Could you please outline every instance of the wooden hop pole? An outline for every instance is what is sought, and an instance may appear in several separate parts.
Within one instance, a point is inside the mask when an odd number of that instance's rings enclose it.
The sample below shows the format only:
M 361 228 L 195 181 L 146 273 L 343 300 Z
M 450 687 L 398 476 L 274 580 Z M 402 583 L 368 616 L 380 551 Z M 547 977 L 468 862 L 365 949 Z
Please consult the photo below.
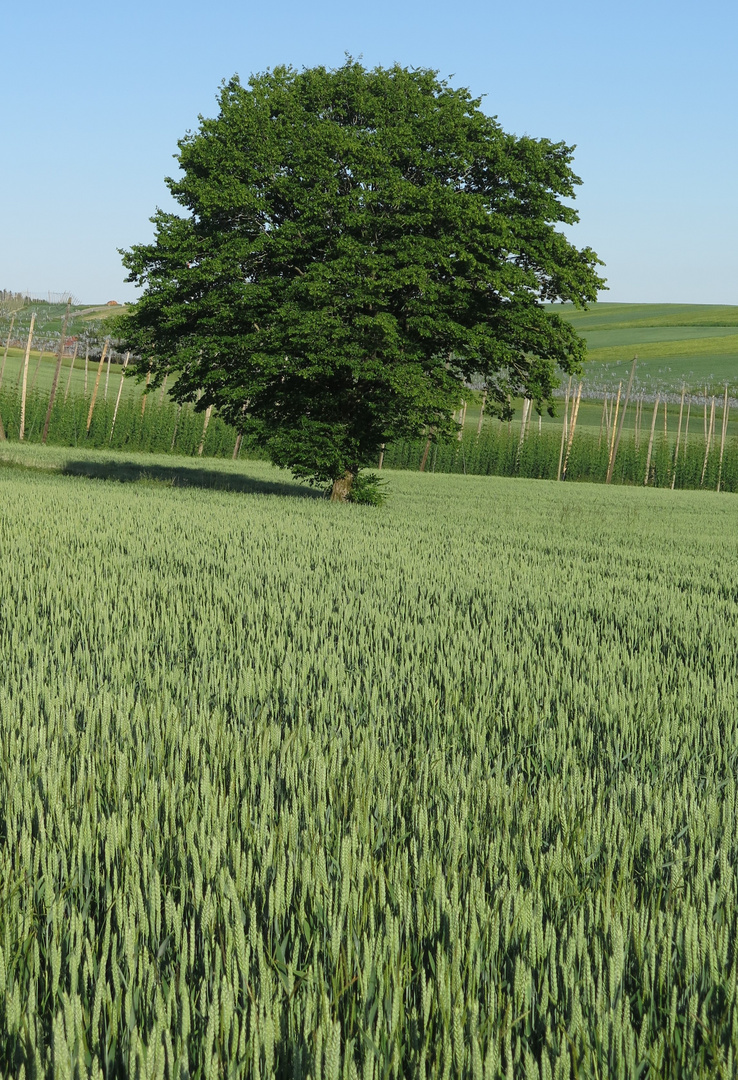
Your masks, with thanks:
M 425 471 L 425 470 L 432 439 L 429 431 L 421 457 L 419 468 L 420 473 Z
M 182 409 L 182 403 L 180 403 L 177 410 L 174 427 L 172 440 L 170 448 L 170 453 L 174 450 L 179 421 Z
M 654 436 L 660 397 L 657 393 L 655 402 L 648 446 L 646 467 L 644 481 L 644 486 L 648 485 L 649 476 Z
M 23 369 L 23 364 L 21 363 L 18 370 L 15 381 L 14 385 L 14 389 L 17 390 L 20 386 L 22 381 Z
M 557 481 L 561 480 L 564 449 L 566 441 L 567 432 L 568 412 L 572 378 L 570 375 L 565 398 L 565 406 L 559 460 L 557 474 Z
M 111 444 L 118 411 L 122 393 L 124 382 L 125 373 L 131 352 L 127 352 L 125 356 L 121 374 L 121 378 L 112 420 L 111 429 L 109 440 L 109 445 Z
M 78 350 L 78 343 L 75 342 L 72 358 L 71 360 L 68 378 L 64 398 L 64 402 L 66 403 L 69 393 L 71 385 L 72 375 L 74 365 Z
M 634 446 L 636 453 L 639 449 L 640 441 L 640 429 L 642 417 L 643 395 L 642 393 L 638 399 L 636 407 L 635 423 Z
M 720 492 L 721 483 L 724 449 L 727 431 L 728 413 L 729 406 L 728 401 L 728 386 L 726 382 L 724 398 L 724 405 L 722 422 L 721 439 L 717 487 L 717 492 Z
M 232 460 L 236 460 L 239 455 L 241 447 L 243 435 L 243 421 L 241 428 L 238 432 L 232 457 Z M 382 444 L 380 454 L 378 467 L 381 471 L 382 466 L 383 456 L 385 444 Z M 247 408 L 247 402 L 244 402 L 241 411 L 242 416 L 245 416 Z M 166 383 L 166 373 L 164 381 Z
M 525 438 L 526 427 L 526 423 L 531 404 L 531 400 L 524 397 L 521 418 L 521 427 L 516 459 L 516 465 L 519 460 Z
M 614 410 L 614 414 L 612 418 L 612 423 L 608 441 L 609 445 L 608 466 L 612 456 L 616 433 L 622 389 L 622 380 L 619 384 Z
M 57 361 L 53 378 L 49 401 L 42 436 L 42 444 L 45 444 L 47 440 L 49 427 L 59 379 L 63 358 L 64 346 L 71 307 L 71 297 L 69 297 L 62 326 L 60 341 L 57 356 Z
M 710 417 L 705 446 L 705 454 L 700 484 L 703 485 L 709 456 L 714 428 L 715 406 L 715 398 L 713 395 L 711 403 Z
M 691 401 L 691 394 L 687 401 L 687 415 L 685 425 L 685 430 L 683 454 L 684 461 L 686 459 L 687 447 L 689 428 Z
M 112 350 L 109 350 L 107 360 L 106 377 L 104 395 L 104 400 L 107 401 L 109 380 Z
M 530 425 L 533 409 L 533 403 L 532 399 L 529 399 L 529 406 L 528 411 L 525 428 L 527 438 L 527 433 L 530 429 Z
M 86 398 L 88 389 L 88 373 L 89 351 L 89 343 L 86 343 L 85 356 L 85 365 L 84 388 L 84 394 Z
M 572 408 L 572 414 L 568 438 L 567 448 L 563 466 L 562 479 L 565 479 L 576 425 L 583 384 L 580 380 L 577 396 Z
M 24 440 L 25 426 L 25 419 L 27 380 L 30 353 L 36 314 L 33 312 L 28 336 L 23 365 L 20 425 L 19 436 L 20 441 Z
M 487 395 L 487 391 L 486 388 L 483 392 L 481 404 L 476 433 L 478 438 L 481 434 L 483 418 Z
M 465 422 L 467 404 L 465 399 L 462 399 L 461 407 L 459 411 L 459 419 L 460 427 L 457 436 L 457 441 L 461 442 L 463 437 L 463 430 Z
M 640 397 L 638 397 L 635 402 L 634 425 L 634 446 L 637 451 L 638 444 L 638 423 L 639 417 Z
M 611 434 L 608 441 L 609 445 L 608 460 L 608 467 L 606 475 L 606 483 L 609 483 L 609 479 L 611 468 L 618 425 L 618 419 L 620 408 L 620 404 L 622 389 L 622 380 L 619 384 L 613 418 Z
M 605 393 L 603 401 L 603 407 L 599 432 L 598 445 L 598 450 L 601 448 L 603 431 L 604 429 L 607 413 L 607 393 Z
M 204 448 L 206 434 L 213 408 L 213 406 L 209 405 L 206 410 L 201 440 L 198 450 L 198 456 L 202 456 Z
M 611 425 L 613 410 L 613 398 L 607 395 L 606 426 L 606 444 L 609 449 L 611 435 Z
M 42 358 L 45 354 L 45 348 L 42 347 L 39 353 L 39 357 L 35 368 L 33 378 L 32 378 L 30 390 L 33 391 L 39 371 L 40 366 Z
M 617 429 L 617 433 L 614 439 L 609 461 L 606 479 L 607 485 L 611 482 L 614 471 L 615 463 L 620 441 L 627 408 L 634 378 L 637 361 L 637 355 L 634 356 L 619 425 Z
M 89 435 L 94 409 L 102 371 L 108 348 L 110 339 L 106 338 L 99 362 L 94 386 L 90 405 L 88 415 L 86 427 L 86 436 Z
M 12 315 L 10 328 L 7 336 L 2 363 L 0 370 L 0 387 L 1 389 L 5 369 L 8 351 L 9 349 L 12 332 L 15 320 L 15 314 Z
M 143 417 L 145 412 L 146 404 L 147 392 L 150 382 L 151 377 L 151 373 L 150 368 L 147 374 L 145 386 L 145 390 L 142 398 L 141 415 Z
M 682 426 L 682 419 L 685 394 L 685 385 L 683 382 L 681 397 L 678 423 L 678 427 L 674 458 L 673 472 L 672 476 L 671 489 L 674 490 L 675 486 L 676 473 Z

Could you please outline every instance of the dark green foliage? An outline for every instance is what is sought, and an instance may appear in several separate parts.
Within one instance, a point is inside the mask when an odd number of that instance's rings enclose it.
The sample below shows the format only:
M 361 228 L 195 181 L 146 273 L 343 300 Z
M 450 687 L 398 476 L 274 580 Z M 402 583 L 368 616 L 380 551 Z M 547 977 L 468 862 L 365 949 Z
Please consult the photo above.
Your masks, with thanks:
M 354 480 L 347 500 L 357 504 L 379 506 L 386 502 L 386 480 L 375 473 L 360 472 Z
M 175 399 L 215 405 L 278 463 L 302 477 L 330 483 L 373 463 L 380 445 L 431 430 L 435 440 L 454 436 L 453 414 L 470 376 L 487 382 L 489 414 L 508 415 L 510 398 L 522 393 L 551 408 L 556 369 L 578 372 L 586 347 L 571 326 L 542 302 L 567 299 L 577 305 L 594 300 L 603 281 L 596 275 L 597 255 L 571 245 L 557 226 L 578 220 L 569 203 L 580 181 L 571 170 L 572 146 L 506 134 L 465 89 L 453 89 L 430 70 L 374 69 L 349 60 L 339 70 L 279 68 L 251 78 L 246 88 L 235 76 L 220 90 L 220 112 L 178 143 L 181 178 L 166 181 L 185 216 L 156 212 L 154 244 L 136 245 L 122 257 L 131 280 L 144 288 L 142 299 L 118 322 L 117 332 L 140 358 L 138 374 L 151 370 L 155 387 L 167 372 L 176 372 Z

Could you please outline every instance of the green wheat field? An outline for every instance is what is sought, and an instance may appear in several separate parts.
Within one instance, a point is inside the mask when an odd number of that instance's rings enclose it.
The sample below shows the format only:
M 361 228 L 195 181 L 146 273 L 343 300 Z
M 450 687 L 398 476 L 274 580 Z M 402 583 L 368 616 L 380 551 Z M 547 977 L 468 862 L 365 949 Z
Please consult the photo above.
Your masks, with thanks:
M 394 472 L 388 503 L 380 509 L 333 505 L 264 464 L 4 444 L 0 451 L 0 1068 L 3 1077 L 280 1077 L 349 1080 L 404 1078 L 734 1077 L 738 1066 L 738 802 L 738 502 L 732 495 L 471 476 Z

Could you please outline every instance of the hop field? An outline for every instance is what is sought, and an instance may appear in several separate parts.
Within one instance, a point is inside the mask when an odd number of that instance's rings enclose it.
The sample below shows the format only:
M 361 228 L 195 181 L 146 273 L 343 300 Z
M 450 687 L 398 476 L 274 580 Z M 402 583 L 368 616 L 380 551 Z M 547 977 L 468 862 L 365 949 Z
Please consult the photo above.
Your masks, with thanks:
M 264 463 L 215 463 L 170 484 L 171 456 L 108 472 L 129 483 L 63 475 L 64 452 L 29 449 L 0 473 L 0 1071 L 4 1076 L 353 1077 L 733 1077 L 738 1053 L 738 921 L 736 766 L 738 759 L 738 502 L 733 496 L 461 476 L 395 474 L 389 503 L 380 510 L 331 504 L 280 478 Z M 104 454 L 90 462 L 105 476 Z

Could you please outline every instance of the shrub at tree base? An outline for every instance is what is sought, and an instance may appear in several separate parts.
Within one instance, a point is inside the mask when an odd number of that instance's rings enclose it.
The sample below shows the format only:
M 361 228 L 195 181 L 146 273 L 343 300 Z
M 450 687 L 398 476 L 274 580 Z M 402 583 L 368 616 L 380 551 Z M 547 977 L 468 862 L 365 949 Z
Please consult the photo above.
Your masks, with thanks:
M 363 472 L 355 477 L 348 496 L 348 501 L 358 504 L 377 506 L 381 505 L 387 500 L 387 479 L 381 477 L 375 473 Z

